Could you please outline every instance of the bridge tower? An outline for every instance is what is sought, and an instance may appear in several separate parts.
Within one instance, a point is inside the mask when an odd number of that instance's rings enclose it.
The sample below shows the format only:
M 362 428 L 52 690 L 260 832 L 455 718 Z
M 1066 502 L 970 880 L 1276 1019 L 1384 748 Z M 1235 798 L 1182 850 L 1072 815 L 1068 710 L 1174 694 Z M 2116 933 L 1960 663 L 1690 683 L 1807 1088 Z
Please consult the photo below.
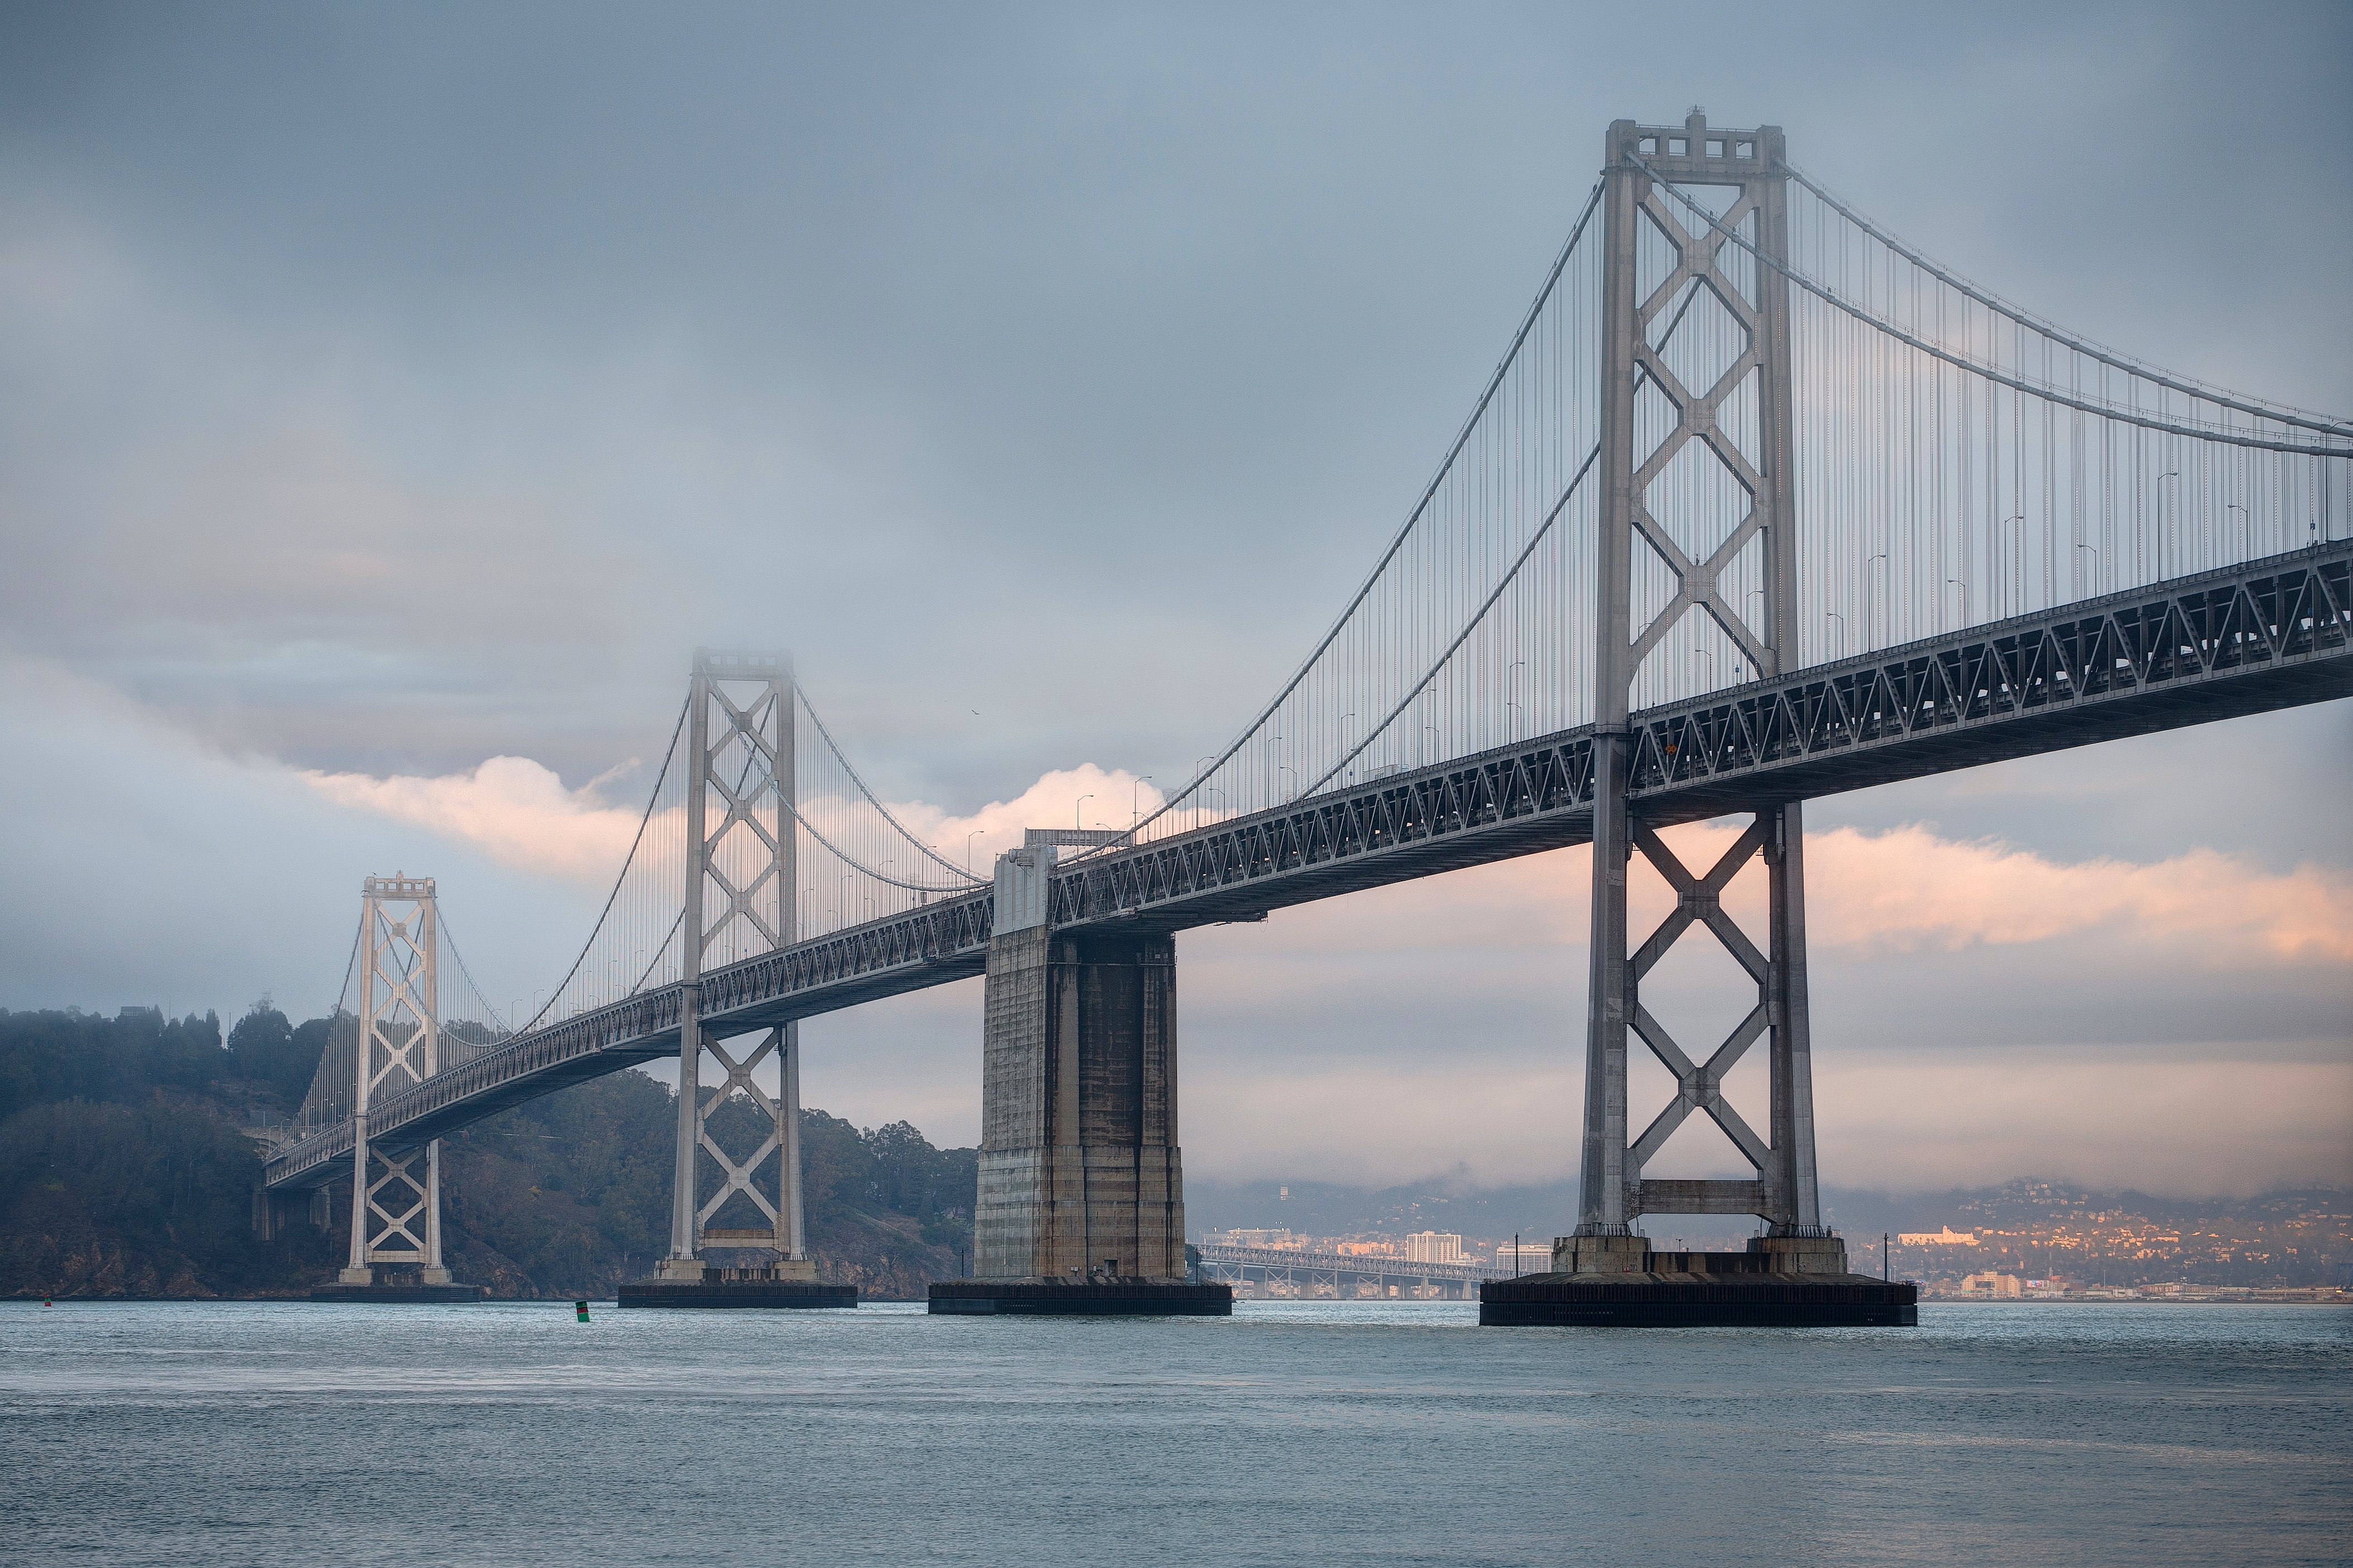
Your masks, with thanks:
M 438 916 L 434 879 L 396 875 L 364 879 L 360 937 L 353 1153 L 353 1189 L 349 1260 L 338 1281 L 346 1286 L 374 1285 L 377 1266 L 415 1268 L 426 1287 L 451 1284 L 441 1256 L 439 1140 L 396 1158 L 371 1148 L 367 1124 L 372 1100 L 432 1077 L 438 1068 Z
M 786 946 L 797 939 L 795 684 L 788 655 L 697 652 L 691 679 L 686 754 L 686 885 L 681 931 L 682 984 L 678 1139 L 670 1247 L 656 1279 L 666 1286 L 719 1284 L 702 1256 L 706 1247 L 756 1248 L 775 1252 L 776 1263 L 749 1270 L 749 1285 L 815 1281 L 815 1266 L 808 1257 L 800 1177 L 798 1024 L 793 1021 L 765 1029 L 748 1052 L 702 1026 L 697 983 L 708 968 Z M 714 1295 L 707 1304 L 800 1304 L 803 1294 L 737 1289 Z M 738 1096 L 758 1109 L 759 1131 L 723 1136 Z M 673 1291 L 625 1295 L 625 1304 L 667 1304 L 694 1300 Z M 771 1098 L 754 1075 L 773 1056 L 777 1059 L 778 1092 Z M 702 1058 L 712 1058 L 723 1076 L 714 1090 L 702 1092 Z M 711 1194 L 702 1196 L 705 1155 L 713 1169 Z M 712 1220 L 754 1218 L 765 1223 L 712 1226 Z M 764 1191 L 763 1179 L 773 1156 L 776 1173 Z M 829 1294 L 806 1304 L 841 1305 Z
M 1689 869 L 1627 809 L 1632 689 L 1642 665 L 1687 616 L 1707 616 L 1763 678 L 1796 666 L 1799 626 L 1788 282 L 1702 220 L 1680 221 L 1657 183 L 1695 191 L 1723 226 L 1775 262 L 1788 256 L 1787 177 L 1781 129 L 1714 129 L 1697 109 L 1678 127 L 1615 121 L 1607 133 L 1604 180 L 1603 331 L 1592 910 L 1581 1207 L 1576 1236 L 1563 1240 L 1555 1268 L 1581 1274 L 1644 1271 L 1649 1248 L 1631 1226 L 1643 1212 L 1756 1215 L 1768 1223 L 1765 1249 L 1793 1271 L 1844 1272 L 1842 1247 L 1822 1228 L 1816 1186 L 1807 989 L 1801 808 L 1798 802 L 1762 804 L 1735 847 L 1704 873 Z M 1757 1003 L 1729 1036 L 1694 1058 L 1642 1004 L 1641 982 L 1678 938 L 1698 924 L 1720 941 L 1757 984 Z M 1644 1178 L 1644 1165 L 1693 1111 L 1707 1113 L 1758 1172 L 1755 1181 L 1658 1181 Z M 1678 1098 L 1630 1142 L 1627 1102 L 1630 1030 L 1676 1076 Z M 1770 1136 L 1761 1138 L 1720 1095 L 1725 1075 L 1762 1035 L 1769 1049 Z M 1677 909 L 1640 947 L 1630 950 L 1626 879 L 1639 851 L 1677 892 Z M 1769 872 L 1769 938 L 1762 952 L 1721 909 L 1720 894 L 1745 863 L 1761 853 Z M 1655 585 L 1638 601 L 1638 580 Z

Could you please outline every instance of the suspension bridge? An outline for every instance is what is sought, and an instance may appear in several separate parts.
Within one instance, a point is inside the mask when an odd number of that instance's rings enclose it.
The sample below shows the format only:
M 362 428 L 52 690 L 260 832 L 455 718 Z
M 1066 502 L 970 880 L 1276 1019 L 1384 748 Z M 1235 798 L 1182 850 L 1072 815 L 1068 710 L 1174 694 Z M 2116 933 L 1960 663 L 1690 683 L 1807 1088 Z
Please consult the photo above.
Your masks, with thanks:
M 1778 129 L 1716 129 L 1696 112 L 1678 125 L 1612 124 L 1603 168 L 1469 417 L 1331 627 L 1237 735 L 1126 832 L 1037 828 L 982 877 L 909 831 L 861 780 L 780 655 L 702 654 L 631 849 L 577 962 L 533 1017 L 501 1016 L 467 973 L 425 880 L 371 878 L 335 1030 L 308 1100 L 267 1162 L 273 1194 L 353 1181 L 353 1284 L 391 1267 L 440 1270 L 436 1139 L 524 1100 L 637 1063 L 676 1058 L 685 1076 L 671 1245 L 659 1282 L 675 1294 L 721 1284 L 712 1249 L 758 1247 L 758 1280 L 813 1280 L 797 1191 L 798 1020 L 985 973 L 983 1150 L 973 1279 L 934 1291 L 935 1310 L 1033 1310 L 1047 1295 L 1130 1304 L 1185 1273 L 1175 1045 L 1175 932 L 1560 846 L 1594 845 L 1581 1211 L 1546 1285 L 1491 1321 L 1587 1321 L 1611 1280 L 1662 1279 L 1631 1222 L 1645 1213 L 1752 1214 L 1767 1223 L 1754 1258 L 1716 1271 L 1852 1282 L 1820 1218 L 1813 1161 L 1801 807 L 1812 796 L 2353 694 L 2353 423 L 2183 378 L 2066 331 L 1926 258 L 1791 163 Z M 1642 977 L 1694 926 L 1722 943 L 1757 984 L 1756 1006 L 1723 1041 L 1678 1042 L 1642 1002 Z M 1757 1171 L 1748 1182 L 1670 1181 L 1644 1168 L 1692 1114 L 1705 1114 Z M 1738 813 L 1751 825 L 1715 867 L 1683 868 L 1656 830 Z M 1626 871 L 1639 854 L 1675 889 L 1676 911 L 1641 942 L 1627 930 Z M 1677 1096 L 1642 1130 L 1628 1119 L 1630 1037 L 1673 1073 Z M 1725 1074 L 1760 1039 L 1770 1057 L 1768 1125 L 1754 1129 L 1720 1092 Z M 1771 886 L 1762 945 L 1721 909 L 1725 885 L 1760 855 Z M 713 1133 L 723 1104 L 754 1105 L 763 1131 L 746 1152 Z

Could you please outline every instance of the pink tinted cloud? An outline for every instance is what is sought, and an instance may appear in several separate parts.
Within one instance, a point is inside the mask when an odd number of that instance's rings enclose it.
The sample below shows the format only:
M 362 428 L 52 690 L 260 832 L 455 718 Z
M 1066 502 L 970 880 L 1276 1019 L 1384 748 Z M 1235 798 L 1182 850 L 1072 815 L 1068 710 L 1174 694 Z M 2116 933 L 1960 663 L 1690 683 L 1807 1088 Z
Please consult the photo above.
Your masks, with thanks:
M 592 882 L 615 877 L 638 828 L 637 810 L 605 805 L 594 795 L 594 784 L 567 792 L 555 773 L 527 758 L 501 756 L 490 758 L 470 772 L 433 777 L 397 775 L 381 780 L 365 774 L 306 772 L 300 776 L 320 795 L 339 805 L 375 812 L 476 847 L 500 864 Z
M 1846 827 L 1807 835 L 1808 937 L 1815 947 L 1913 952 L 2037 942 L 2103 927 L 2128 928 L 2141 939 L 2194 936 L 2210 940 L 2231 957 L 2329 963 L 2353 963 L 2353 874 L 2311 864 L 2273 872 L 2247 858 L 2200 847 L 2150 864 L 2113 859 L 2058 860 L 1996 840 L 1957 841 L 1916 824 L 1874 833 Z M 1672 829 L 1663 836 L 1688 866 L 1702 871 L 1738 837 L 1739 827 L 1707 825 Z M 1729 891 L 1725 906 L 1762 939 L 1764 878 L 1753 860 Z M 1664 885 L 1643 871 L 1630 894 L 1637 915 L 1654 922 L 1671 909 Z

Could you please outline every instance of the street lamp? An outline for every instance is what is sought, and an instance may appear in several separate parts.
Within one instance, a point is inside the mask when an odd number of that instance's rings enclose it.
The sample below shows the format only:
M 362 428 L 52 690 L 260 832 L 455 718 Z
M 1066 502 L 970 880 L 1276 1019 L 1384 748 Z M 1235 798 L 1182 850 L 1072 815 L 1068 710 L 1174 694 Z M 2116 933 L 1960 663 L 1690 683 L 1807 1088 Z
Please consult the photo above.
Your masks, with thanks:
M 1961 601 L 1961 625 L 1966 627 L 1969 620 L 1968 606 L 1968 585 L 1965 580 L 1955 578 L 1945 579 L 1947 584 L 1959 586 Z
M 2172 470 L 2158 476 L 2156 482 L 2159 487 L 2159 526 L 2158 544 L 2159 578 L 2167 575 L 2168 534 L 2165 501 L 2166 493 L 2161 487 L 2168 479 L 2176 482 L 2174 513 L 2178 524 L 2179 503 L 2178 500 L 2179 471 Z
M 1074 805 L 1074 830 L 1082 829 L 1081 815 L 1084 801 L 1092 797 L 1092 793 L 1080 795 Z

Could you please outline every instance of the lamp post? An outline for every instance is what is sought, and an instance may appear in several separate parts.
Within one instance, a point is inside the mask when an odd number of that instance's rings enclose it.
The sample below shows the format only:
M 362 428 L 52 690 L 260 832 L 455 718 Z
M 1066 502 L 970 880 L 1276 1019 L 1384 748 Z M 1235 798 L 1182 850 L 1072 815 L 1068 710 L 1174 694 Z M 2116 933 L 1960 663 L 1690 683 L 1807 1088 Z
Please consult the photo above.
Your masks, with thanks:
M 2178 524 L 2179 500 L 2178 502 L 2179 470 L 2172 470 L 2158 476 L 2159 510 L 2158 547 L 2158 574 L 2161 579 L 2168 574 L 2169 532 L 2167 522 L 2166 493 L 2162 487 L 2168 479 L 2175 481 L 2173 511 Z

